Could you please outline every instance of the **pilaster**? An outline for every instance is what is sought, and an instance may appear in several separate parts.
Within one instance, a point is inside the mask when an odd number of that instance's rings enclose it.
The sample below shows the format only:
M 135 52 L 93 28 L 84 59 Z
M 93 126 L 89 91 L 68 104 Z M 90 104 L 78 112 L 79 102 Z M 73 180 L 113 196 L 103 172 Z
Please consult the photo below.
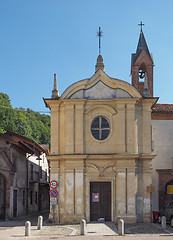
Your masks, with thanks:
M 84 132 L 83 127 L 83 102 L 81 105 L 77 104 L 75 106 L 75 147 L 74 152 L 80 154 L 84 153 L 83 152 L 83 130 Z
M 65 119 L 65 153 L 68 154 L 73 154 L 75 149 L 75 144 L 74 146 L 75 140 L 75 136 L 74 132 L 75 128 L 74 111 L 74 105 L 72 104 L 65 104 L 64 109 L 65 117 L 64 121 Z
M 145 157 L 141 158 L 138 159 L 136 164 L 137 184 L 136 204 L 137 218 L 137 222 L 151 222 L 151 193 L 147 191 L 147 189 L 152 183 L 152 158 L 145 159 Z
M 117 106 L 118 123 L 118 151 L 119 153 L 123 153 L 126 152 L 126 119 L 125 104 L 121 104 L 120 102 Z
M 142 106 L 143 106 L 142 123 L 142 153 L 146 154 L 151 153 L 151 140 L 152 142 L 151 135 L 151 103 L 145 102 L 144 101 Z
M 137 129 L 135 115 L 135 103 L 130 103 L 132 104 L 127 104 L 127 110 L 126 108 L 127 113 L 126 114 L 127 118 L 126 123 L 127 127 L 126 125 L 127 132 L 126 134 L 127 142 L 127 152 L 130 153 L 136 153 L 137 151 Z
M 51 154 L 59 154 L 59 144 L 58 140 L 59 132 L 59 105 L 52 105 L 51 108 Z
M 128 160 L 122 159 L 124 160 L 118 160 L 116 166 L 117 173 L 116 176 L 116 217 L 115 221 L 117 222 L 119 218 L 123 219 L 127 222 L 136 222 L 136 206 L 135 202 L 136 202 L 135 196 L 136 192 L 136 187 L 135 166 L 135 160 Z
M 151 160 L 143 160 L 143 222 L 151 222 L 151 213 L 152 209 L 151 208 L 151 193 L 147 191 L 147 187 L 151 186 L 152 182 L 152 164 Z

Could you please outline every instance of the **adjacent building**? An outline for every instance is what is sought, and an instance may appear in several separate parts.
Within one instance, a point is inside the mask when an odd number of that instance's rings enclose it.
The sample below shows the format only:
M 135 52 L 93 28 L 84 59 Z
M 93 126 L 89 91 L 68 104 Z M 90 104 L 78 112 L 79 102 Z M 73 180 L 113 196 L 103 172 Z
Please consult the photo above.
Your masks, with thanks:
M 0 220 L 5 220 L 12 219 L 17 216 L 22 216 L 36 211 L 49 209 L 49 171 L 48 162 L 46 157 L 49 153 L 49 149 L 47 145 L 43 145 L 41 146 L 32 140 L 12 132 L 8 132 L 4 134 L 0 134 Z
M 173 104 L 156 104 L 153 110 L 152 115 L 152 145 L 153 153 L 156 154 L 156 158 L 153 161 L 153 182 L 155 186 L 155 192 L 152 193 L 153 200 L 152 204 L 153 208 L 153 211 L 157 211 L 164 206 L 169 202 L 173 201 Z

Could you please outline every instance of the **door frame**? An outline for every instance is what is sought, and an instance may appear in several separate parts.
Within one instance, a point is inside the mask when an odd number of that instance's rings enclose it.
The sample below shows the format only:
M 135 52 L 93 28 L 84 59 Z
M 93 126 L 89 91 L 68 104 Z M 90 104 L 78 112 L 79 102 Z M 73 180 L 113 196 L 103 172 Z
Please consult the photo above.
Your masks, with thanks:
M 86 196 L 85 200 L 86 202 L 84 208 L 85 213 L 87 221 L 90 222 L 90 183 L 93 182 L 110 182 L 111 184 L 111 221 L 113 222 L 115 219 L 115 174 L 114 177 L 112 179 L 108 178 L 104 178 L 100 179 L 96 178 L 86 178 Z
M 94 215 L 91 213 L 96 213 L 97 216 L 95 220 L 92 219 L 92 221 L 97 221 L 98 218 L 102 216 L 108 219 L 104 221 L 111 221 L 111 200 L 112 202 L 111 193 L 111 182 L 109 181 L 104 182 L 102 181 L 98 181 L 96 182 L 90 182 L 90 222 L 91 220 L 91 215 Z M 99 194 L 99 199 L 98 204 L 97 206 L 99 207 L 97 212 L 94 211 L 95 207 L 94 208 L 95 204 L 93 202 L 92 195 L 96 190 Z M 105 193 L 107 187 L 108 189 L 107 193 L 108 193 L 107 197 L 109 197 L 108 202 L 108 204 L 106 204 L 106 199 L 103 201 L 102 201 L 105 196 L 106 196 Z M 102 213 L 102 211 L 106 205 L 108 206 L 109 204 L 109 210 L 105 212 L 105 209 Z M 104 184 L 107 186 L 104 186 L 102 185 Z M 103 187 L 104 187 L 104 191 L 103 188 Z

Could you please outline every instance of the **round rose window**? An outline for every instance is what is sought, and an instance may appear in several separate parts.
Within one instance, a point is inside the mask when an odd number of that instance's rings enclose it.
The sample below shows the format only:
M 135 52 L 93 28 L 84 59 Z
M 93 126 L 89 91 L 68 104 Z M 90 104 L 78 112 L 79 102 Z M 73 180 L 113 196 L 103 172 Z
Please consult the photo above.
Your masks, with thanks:
M 102 116 L 99 116 L 97 117 L 92 121 L 91 126 L 91 132 L 94 138 L 98 140 L 103 140 L 107 138 L 110 132 L 110 127 L 108 122 L 106 118 Z

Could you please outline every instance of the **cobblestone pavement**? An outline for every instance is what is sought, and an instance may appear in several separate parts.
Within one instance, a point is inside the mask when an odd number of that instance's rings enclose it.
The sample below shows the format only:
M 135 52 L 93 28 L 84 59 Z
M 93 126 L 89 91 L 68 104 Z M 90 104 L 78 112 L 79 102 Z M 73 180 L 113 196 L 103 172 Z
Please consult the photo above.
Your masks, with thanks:
M 122 237 L 117 235 L 117 225 L 113 223 L 109 222 L 103 223 L 87 223 L 87 236 L 80 236 L 80 224 L 69 225 L 51 224 L 44 221 L 43 227 L 41 230 L 37 230 L 37 220 L 38 216 L 31 216 L 26 218 L 15 219 L 14 221 L 0 222 L 0 240 L 22 240 L 26 239 L 31 240 L 61 240 L 62 238 L 68 240 L 103 240 L 101 239 L 110 240 L 117 240 L 121 239 L 126 240 L 158 240 L 156 239 L 165 240 L 173 240 L 173 229 L 168 224 L 166 231 L 162 230 L 160 224 L 153 223 L 149 224 L 144 223 L 136 224 L 125 224 L 125 233 Z M 31 221 L 31 236 L 25 236 L 25 231 L 24 224 L 27 220 Z M 46 219 L 48 215 L 45 213 L 41 215 Z

